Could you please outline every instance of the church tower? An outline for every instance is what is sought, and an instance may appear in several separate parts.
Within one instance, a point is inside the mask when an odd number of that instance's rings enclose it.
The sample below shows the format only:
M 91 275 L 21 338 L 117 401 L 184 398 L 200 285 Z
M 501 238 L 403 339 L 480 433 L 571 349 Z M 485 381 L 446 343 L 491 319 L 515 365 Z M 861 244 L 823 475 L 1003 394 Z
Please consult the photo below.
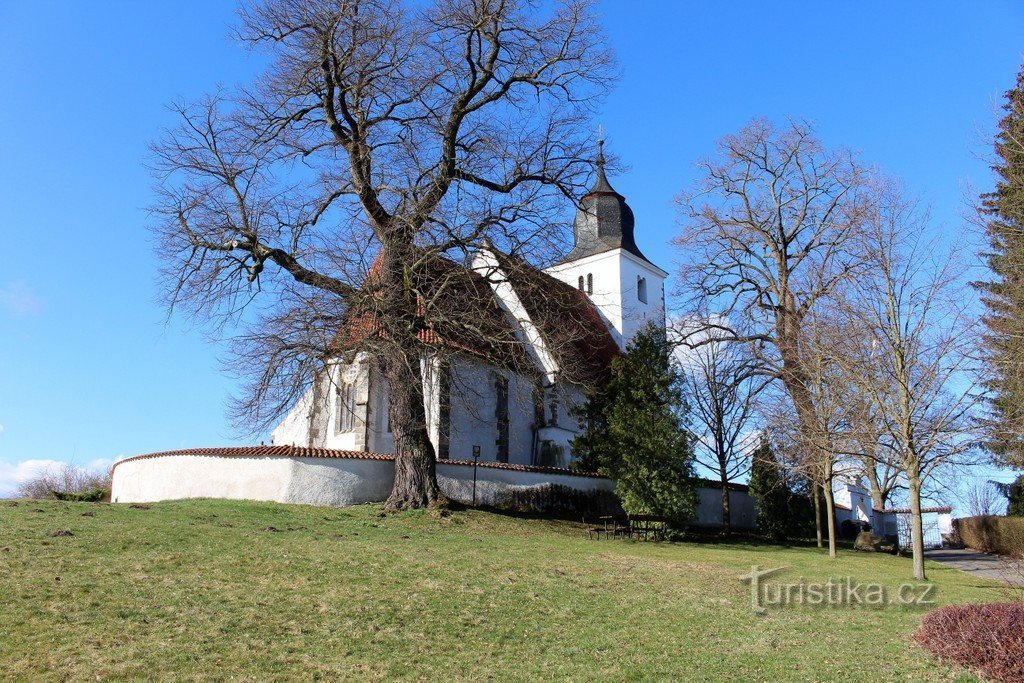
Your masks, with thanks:
M 668 273 L 649 261 L 637 247 L 634 236 L 634 215 L 624 198 L 612 188 L 606 177 L 603 141 L 599 140 L 599 149 L 596 161 L 597 173 L 595 184 L 582 198 L 574 223 L 574 246 L 564 261 L 547 269 L 547 273 L 585 292 L 601 313 L 620 348 L 624 349 L 637 331 L 652 321 L 661 326 L 665 324 L 664 283 Z

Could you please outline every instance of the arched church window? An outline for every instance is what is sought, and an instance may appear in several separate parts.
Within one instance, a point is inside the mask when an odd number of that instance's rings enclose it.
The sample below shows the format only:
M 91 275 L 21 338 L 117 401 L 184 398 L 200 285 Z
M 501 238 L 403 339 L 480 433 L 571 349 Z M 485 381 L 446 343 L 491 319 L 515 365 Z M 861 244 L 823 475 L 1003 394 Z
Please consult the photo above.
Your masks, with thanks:
M 640 302 L 646 303 L 648 302 L 647 287 L 646 279 L 643 277 L 638 277 L 637 284 L 637 295 Z
M 336 387 L 336 432 L 345 432 L 354 431 L 356 427 L 355 410 L 356 410 L 355 393 L 355 385 L 344 381 Z
M 593 275 L 589 272 L 586 277 L 586 290 L 588 294 L 593 294 Z
M 585 291 L 585 287 L 584 276 L 580 275 L 578 279 L 578 287 L 579 291 L 583 292 Z

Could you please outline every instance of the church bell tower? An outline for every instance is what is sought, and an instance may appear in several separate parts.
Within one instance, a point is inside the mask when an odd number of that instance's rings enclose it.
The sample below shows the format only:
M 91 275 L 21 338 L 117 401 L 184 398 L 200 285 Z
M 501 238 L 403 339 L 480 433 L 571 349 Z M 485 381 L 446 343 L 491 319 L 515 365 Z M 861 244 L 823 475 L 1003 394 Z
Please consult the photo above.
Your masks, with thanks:
M 594 185 L 582 198 L 574 222 L 574 246 L 563 261 L 547 269 L 547 273 L 585 292 L 601 313 L 620 348 L 624 349 L 636 332 L 652 321 L 663 327 L 665 323 L 664 283 L 668 273 L 650 262 L 637 247 L 634 236 L 634 215 L 624 198 L 612 188 L 606 177 L 603 140 L 599 140 L 596 162 L 596 179 Z

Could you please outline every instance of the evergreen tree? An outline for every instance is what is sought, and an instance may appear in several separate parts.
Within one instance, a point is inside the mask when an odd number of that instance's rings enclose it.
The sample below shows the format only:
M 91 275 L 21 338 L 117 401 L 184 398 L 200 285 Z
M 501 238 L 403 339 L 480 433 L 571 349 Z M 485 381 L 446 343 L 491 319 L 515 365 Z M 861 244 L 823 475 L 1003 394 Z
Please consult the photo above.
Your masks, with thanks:
M 1016 480 L 1007 487 L 1007 492 L 1008 504 L 1007 515 L 1012 516 L 1024 516 L 1024 475 L 1019 475 Z
M 767 538 L 778 541 L 786 538 L 790 531 L 790 503 L 791 493 L 785 473 L 777 460 L 767 440 L 763 439 L 752 456 L 753 460 L 749 483 L 749 492 L 755 502 L 757 528 L 760 534 Z
M 599 472 L 616 480 L 616 491 L 627 513 L 664 515 L 672 520 L 672 526 L 681 530 L 691 521 L 696 505 L 696 491 L 693 479 L 693 448 L 686 426 L 687 407 L 682 387 L 682 374 L 674 363 L 664 331 L 649 325 L 636 335 L 624 354 L 613 361 L 609 380 L 590 396 L 582 412 L 589 428 L 574 441 L 573 449 L 581 468 Z
M 995 190 L 981 196 L 981 207 L 989 246 L 985 257 L 992 274 L 991 280 L 975 283 L 987 308 L 984 320 L 987 330 L 985 343 L 990 373 L 988 387 L 992 394 L 988 441 L 990 449 L 1003 464 L 1024 467 L 1024 68 L 1017 76 L 1015 87 L 1006 93 L 1005 115 L 1000 122 L 995 144 L 997 162 L 993 167 L 997 177 Z

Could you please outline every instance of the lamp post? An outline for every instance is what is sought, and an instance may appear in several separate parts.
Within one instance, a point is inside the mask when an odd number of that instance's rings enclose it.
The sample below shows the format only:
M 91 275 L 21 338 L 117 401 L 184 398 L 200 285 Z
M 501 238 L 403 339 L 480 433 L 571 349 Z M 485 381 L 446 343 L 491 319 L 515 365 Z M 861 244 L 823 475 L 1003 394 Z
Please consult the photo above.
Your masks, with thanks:
M 474 463 L 473 476 L 473 496 L 472 500 L 475 507 L 477 500 L 476 490 L 477 486 L 477 465 L 480 455 L 480 446 L 475 444 L 472 448 L 473 459 Z

